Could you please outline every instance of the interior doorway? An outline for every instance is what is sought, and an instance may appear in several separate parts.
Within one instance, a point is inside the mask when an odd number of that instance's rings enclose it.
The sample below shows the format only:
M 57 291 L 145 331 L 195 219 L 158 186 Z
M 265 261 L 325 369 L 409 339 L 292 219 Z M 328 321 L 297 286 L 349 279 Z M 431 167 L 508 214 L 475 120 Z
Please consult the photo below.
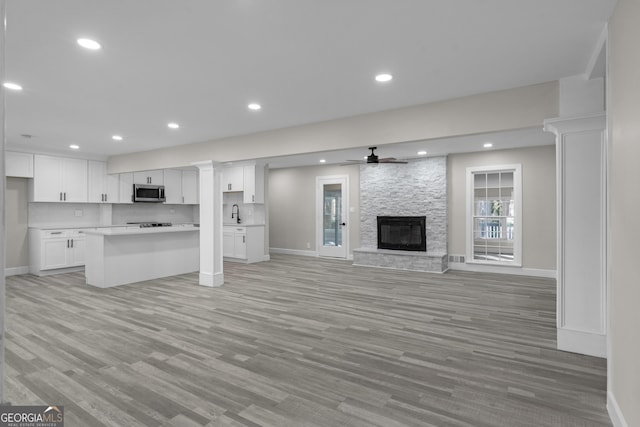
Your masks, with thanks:
M 320 176 L 316 178 L 316 248 L 319 256 L 347 259 L 349 246 L 348 202 L 349 198 L 348 191 L 348 175 L 337 175 L 335 176 Z

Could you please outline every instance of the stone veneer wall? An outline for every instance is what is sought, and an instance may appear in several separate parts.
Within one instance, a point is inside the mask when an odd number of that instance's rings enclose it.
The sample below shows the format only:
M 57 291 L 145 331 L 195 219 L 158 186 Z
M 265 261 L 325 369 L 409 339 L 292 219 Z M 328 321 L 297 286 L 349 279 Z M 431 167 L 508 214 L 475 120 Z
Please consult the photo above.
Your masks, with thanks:
M 426 216 L 427 252 L 446 254 L 448 237 L 447 190 L 447 156 L 410 160 L 408 164 L 396 164 L 360 165 L 360 202 L 361 244 L 362 248 L 377 248 L 377 216 Z

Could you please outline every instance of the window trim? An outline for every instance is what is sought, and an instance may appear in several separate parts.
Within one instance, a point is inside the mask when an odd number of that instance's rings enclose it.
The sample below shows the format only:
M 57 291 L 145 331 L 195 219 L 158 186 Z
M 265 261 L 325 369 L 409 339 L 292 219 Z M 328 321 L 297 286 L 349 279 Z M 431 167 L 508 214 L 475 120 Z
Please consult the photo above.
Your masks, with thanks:
M 522 267 L 522 220 L 523 216 L 522 207 L 522 168 L 521 164 L 508 164 L 504 165 L 498 165 L 466 167 L 466 263 L 471 264 L 492 265 Z M 514 222 L 514 232 L 515 236 L 513 242 L 514 257 L 513 261 L 496 261 L 478 260 L 474 259 L 473 247 L 474 247 L 473 227 L 474 213 L 474 175 L 477 173 L 495 173 L 498 172 L 513 172 L 514 176 L 514 207 L 515 211 Z

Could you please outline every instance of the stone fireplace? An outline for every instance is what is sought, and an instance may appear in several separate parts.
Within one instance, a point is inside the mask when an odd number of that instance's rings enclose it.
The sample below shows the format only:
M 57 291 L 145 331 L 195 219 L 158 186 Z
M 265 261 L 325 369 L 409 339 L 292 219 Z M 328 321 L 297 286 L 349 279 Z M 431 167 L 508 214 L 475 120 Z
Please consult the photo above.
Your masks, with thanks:
M 446 156 L 412 160 L 405 164 L 366 164 L 360 166 L 360 200 L 361 248 L 354 249 L 354 265 L 372 266 L 434 272 L 444 272 L 447 268 L 447 241 L 448 237 L 447 186 Z M 389 249 L 378 247 L 379 233 L 378 217 L 424 217 L 425 250 L 416 250 L 411 247 Z M 406 238 L 401 238 L 396 234 L 391 240 L 400 239 L 399 246 L 403 245 Z

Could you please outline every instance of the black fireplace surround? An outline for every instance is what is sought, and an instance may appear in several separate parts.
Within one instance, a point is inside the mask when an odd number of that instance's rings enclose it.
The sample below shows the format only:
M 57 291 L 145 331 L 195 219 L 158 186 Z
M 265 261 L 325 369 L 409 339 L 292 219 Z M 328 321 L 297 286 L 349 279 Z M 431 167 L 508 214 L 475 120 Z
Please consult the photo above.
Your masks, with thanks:
M 377 225 L 378 249 L 404 250 L 407 251 L 422 251 L 426 252 L 426 216 L 377 216 Z

